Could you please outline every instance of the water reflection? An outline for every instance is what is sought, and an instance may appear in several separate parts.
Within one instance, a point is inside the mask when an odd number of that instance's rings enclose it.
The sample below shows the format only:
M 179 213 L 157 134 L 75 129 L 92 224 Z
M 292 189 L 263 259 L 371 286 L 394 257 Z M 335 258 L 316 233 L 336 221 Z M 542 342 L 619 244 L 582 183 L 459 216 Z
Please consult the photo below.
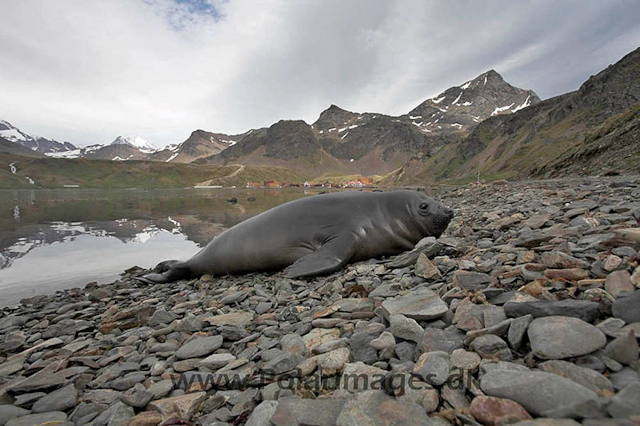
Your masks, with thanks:
M 108 282 L 115 280 L 123 270 L 133 266 L 151 267 L 161 260 L 189 258 L 214 237 L 229 227 L 278 204 L 308 195 L 309 191 L 295 190 L 197 190 L 193 189 L 173 190 L 66 190 L 0 191 L 0 306 L 15 304 L 23 297 L 51 292 L 57 289 L 82 286 L 91 281 Z

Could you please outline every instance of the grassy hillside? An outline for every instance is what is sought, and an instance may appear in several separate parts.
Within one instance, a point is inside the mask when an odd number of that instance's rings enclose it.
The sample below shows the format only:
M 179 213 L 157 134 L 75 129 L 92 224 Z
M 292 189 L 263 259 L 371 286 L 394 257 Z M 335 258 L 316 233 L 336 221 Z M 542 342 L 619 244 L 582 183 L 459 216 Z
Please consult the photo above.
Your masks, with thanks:
M 243 186 L 249 181 L 276 180 L 286 182 L 304 182 L 308 177 L 290 170 L 276 167 L 265 167 L 247 166 L 238 173 L 238 166 L 232 165 L 227 166 L 209 165 L 179 164 L 144 161 L 117 162 L 97 160 L 71 159 L 30 158 L 0 153 L 0 189 L 33 188 L 59 188 L 65 185 L 79 185 L 83 188 L 153 188 L 190 187 L 207 181 L 212 185 L 233 186 Z M 12 173 L 9 165 L 14 163 L 16 174 Z M 28 178 L 35 183 L 30 185 Z

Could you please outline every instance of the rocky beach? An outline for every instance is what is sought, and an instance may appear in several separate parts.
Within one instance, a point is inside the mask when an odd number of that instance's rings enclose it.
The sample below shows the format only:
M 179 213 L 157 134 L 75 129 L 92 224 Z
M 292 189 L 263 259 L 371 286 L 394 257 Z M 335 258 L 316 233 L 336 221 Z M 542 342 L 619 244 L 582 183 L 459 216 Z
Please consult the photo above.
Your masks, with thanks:
M 136 266 L 126 271 L 118 282 L 99 286 L 94 284 L 22 300 L 21 305 L 0 311 L 0 426 L 54 425 L 133 426 L 180 425 L 464 425 L 640 425 L 640 367 L 638 343 L 640 333 L 640 177 L 609 177 L 513 182 L 500 181 L 435 190 L 434 196 L 457 213 L 443 237 L 423 239 L 414 250 L 394 257 L 353 264 L 333 275 L 306 280 L 285 279 L 281 273 L 225 277 L 204 276 L 196 280 L 148 286 L 132 278 L 145 272 Z

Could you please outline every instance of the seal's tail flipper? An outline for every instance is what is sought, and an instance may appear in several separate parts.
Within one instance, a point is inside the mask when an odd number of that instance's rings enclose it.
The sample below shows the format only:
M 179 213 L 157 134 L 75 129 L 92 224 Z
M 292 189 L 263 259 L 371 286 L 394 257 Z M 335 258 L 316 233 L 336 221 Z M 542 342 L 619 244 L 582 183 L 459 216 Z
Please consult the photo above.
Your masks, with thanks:
M 191 278 L 192 274 L 189 268 L 182 262 L 175 260 L 170 260 L 159 263 L 152 271 L 154 272 L 134 278 L 140 281 L 150 284 L 165 283 L 172 282 L 177 280 Z
M 297 278 L 330 273 L 338 270 L 344 266 L 351 258 L 355 250 L 356 238 L 352 236 L 340 236 L 324 244 L 317 250 L 300 258 L 284 270 L 286 278 Z

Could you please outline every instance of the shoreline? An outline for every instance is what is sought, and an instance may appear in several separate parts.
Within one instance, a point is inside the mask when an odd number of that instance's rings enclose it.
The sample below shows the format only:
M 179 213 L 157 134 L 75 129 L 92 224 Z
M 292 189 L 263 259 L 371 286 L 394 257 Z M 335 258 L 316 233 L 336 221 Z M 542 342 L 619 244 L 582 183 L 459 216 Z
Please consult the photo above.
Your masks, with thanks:
M 188 422 L 199 425 L 250 424 L 359 424 L 390 419 L 399 424 L 444 425 L 459 423 L 490 425 L 507 419 L 520 421 L 522 426 L 549 424 L 536 419 L 565 417 L 567 425 L 609 424 L 608 416 L 632 424 L 631 416 L 640 416 L 640 365 L 637 340 L 640 336 L 640 177 L 501 182 L 442 189 L 435 196 L 457 213 L 441 239 L 425 238 L 415 250 L 387 259 L 352 264 L 332 275 L 305 280 L 285 279 L 281 273 L 258 273 L 235 277 L 209 277 L 168 284 L 143 285 L 130 277 L 143 271 L 132 267 L 116 283 L 65 290 L 25 300 L 21 307 L 0 309 L 0 420 L 11 426 L 30 424 L 152 425 Z

